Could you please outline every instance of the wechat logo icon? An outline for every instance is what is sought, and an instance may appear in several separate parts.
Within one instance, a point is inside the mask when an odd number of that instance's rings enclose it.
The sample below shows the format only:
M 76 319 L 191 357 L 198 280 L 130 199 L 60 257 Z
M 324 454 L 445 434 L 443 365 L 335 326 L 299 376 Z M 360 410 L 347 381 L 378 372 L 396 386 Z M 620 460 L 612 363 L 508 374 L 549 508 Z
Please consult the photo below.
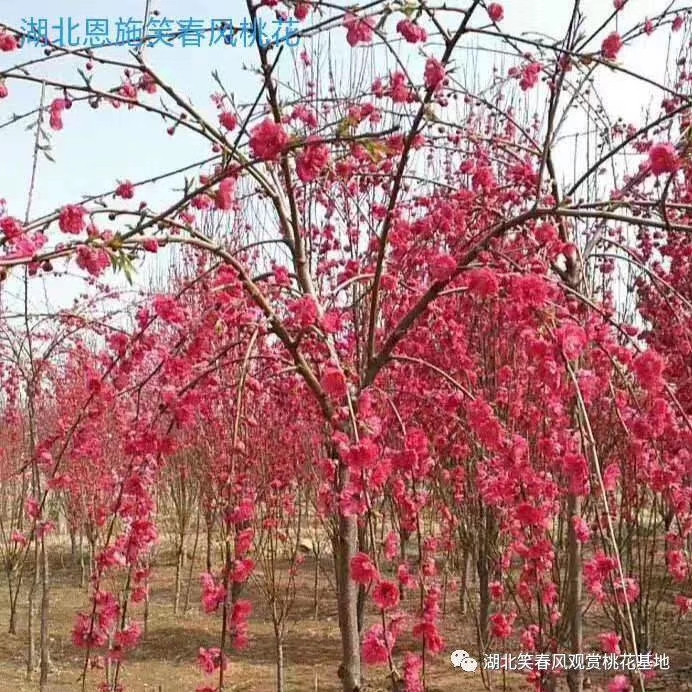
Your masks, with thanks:
M 473 658 L 465 650 L 456 650 L 451 654 L 450 659 L 453 667 L 461 669 L 466 672 L 475 672 L 478 666 L 477 660 Z

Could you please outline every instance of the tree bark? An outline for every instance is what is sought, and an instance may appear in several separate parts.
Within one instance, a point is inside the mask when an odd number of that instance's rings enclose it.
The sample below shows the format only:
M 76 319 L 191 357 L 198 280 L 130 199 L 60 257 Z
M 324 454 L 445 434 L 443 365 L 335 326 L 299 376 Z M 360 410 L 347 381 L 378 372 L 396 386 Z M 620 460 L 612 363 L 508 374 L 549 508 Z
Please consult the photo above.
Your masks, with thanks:
M 193 576 L 194 567 L 196 559 L 199 541 L 200 527 L 200 517 L 201 511 L 198 505 L 196 525 L 195 538 L 193 546 L 192 555 L 190 561 L 188 577 L 186 589 L 183 613 L 187 613 L 189 609 L 189 606 L 191 587 Z
M 366 599 L 366 588 L 362 585 L 358 585 L 357 602 L 357 617 L 359 637 L 362 637 L 364 627 L 364 623 Z M 361 552 L 368 553 L 368 537 L 365 525 L 361 526 L 359 525 L 357 530 L 358 536 L 358 550 Z
M 212 522 L 209 517 L 205 517 L 206 529 L 206 572 L 211 574 L 212 564 L 212 535 L 213 531 Z
M 276 643 L 276 652 L 277 660 L 276 664 L 277 668 L 277 692 L 284 692 L 285 688 L 284 675 L 284 664 L 283 643 L 279 637 Z
M 274 614 L 274 629 L 275 637 L 276 659 L 276 692 L 285 692 L 284 650 L 283 645 L 284 634 L 282 625 L 277 620 L 275 611 Z
M 35 657 L 34 624 L 34 617 L 35 605 L 34 598 L 39 582 L 39 571 L 40 567 L 38 538 L 35 536 L 34 561 L 34 571 L 28 597 L 27 630 L 27 665 L 26 672 L 27 680 L 31 680 L 34 669 Z
M 70 548 L 71 552 L 71 556 L 72 564 L 77 564 L 76 556 L 77 544 L 76 538 L 76 534 L 75 530 L 73 526 L 69 525 Z
M 358 628 L 358 597 L 356 585 L 350 574 L 350 563 L 356 553 L 358 537 L 357 517 L 351 516 L 344 516 L 340 514 L 338 526 L 338 545 L 337 568 L 339 622 L 342 646 L 342 662 L 340 672 L 343 692 L 359 692 L 361 683 L 360 642 Z M 339 465 L 339 489 L 343 489 L 347 484 L 349 479 L 349 469 L 340 460 Z
M 148 634 L 148 629 L 150 606 L 150 592 L 147 582 L 145 593 L 144 608 L 143 619 L 144 635 Z
M 7 573 L 9 592 L 9 604 L 10 612 L 9 617 L 8 634 L 16 635 L 16 630 L 17 610 L 18 600 L 21 584 L 21 573 L 15 585 L 12 575 L 13 568 L 8 568 Z
M 487 541 L 488 543 L 487 531 L 484 532 L 479 543 L 479 549 L 477 563 L 478 584 L 479 596 L 479 636 L 481 647 L 481 651 L 485 652 L 488 643 L 489 633 L 489 615 L 490 611 L 489 572 L 487 549 Z
M 178 545 L 176 551 L 176 565 L 175 576 L 174 599 L 174 614 L 178 614 L 179 610 L 181 590 L 181 585 L 182 573 L 184 565 L 183 563 L 184 559 L 183 557 L 184 547 L 182 540 Z
M 17 601 L 16 596 L 12 597 L 14 596 L 10 590 L 10 612 L 8 630 L 8 634 L 16 635 L 16 607 Z
M 466 614 L 467 592 L 468 588 L 468 578 L 470 555 L 470 551 L 466 548 L 464 548 L 462 554 L 461 574 L 459 590 L 459 599 L 460 613 L 462 616 Z
M 80 588 L 84 588 L 86 583 L 86 566 L 84 558 L 83 542 L 84 536 L 83 532 L 80 528 L 79 543 L 79 553 L 80 575 Z
M 313 588 L 313 616 L 316 621 L 319 616 L 319 581 L 320 559 L 320 555 L 318 551 L 313 551 L 315 562 L 313 579 L 314 577 Z
M 42 589 L 40 631 L 40 692 L 46 692 L 48 683 L 48 675 L 50 668 L 49 620 L 50 596 L 50 572 L 48 558 L 48 552 L 46 548 L 45 537 L 41 536 L 41 543 L 42 575 Z
M 581 501 L 577 496 L 570 494 L 568 501 L 568 590 L 566 608 L 566 617 L 569 628 L 570 648 L 572 653 L 577 654 L 582 653 L 583 641 L 582 603 L 582 562 L 581 547 L 576 534 L 573 518 L 580 515 L 581 509 Z M 582 692 L 584 680 L 583 670 L 577 669 L 569 669 L 567 673 L 567 681 L 570 692 Z

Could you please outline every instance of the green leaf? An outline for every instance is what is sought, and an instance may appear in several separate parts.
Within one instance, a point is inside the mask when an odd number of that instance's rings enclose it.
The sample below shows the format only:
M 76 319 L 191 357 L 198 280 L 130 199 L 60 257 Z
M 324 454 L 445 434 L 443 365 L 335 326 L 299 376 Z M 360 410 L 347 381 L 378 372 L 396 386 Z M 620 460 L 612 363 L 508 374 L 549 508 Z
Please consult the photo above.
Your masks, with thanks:
M 122 268 L 127 280 L 130 285 L 133 285 L 133 278 L 135 271 L 134 266 L 130 258 L 124 255 L 123 259 Z
M 110 254 L 111 263 L 115 272 L 122 271 L 130 285 L 133 285 L 133 278 L 136 272 L 134 265 L 131 258 L 121 250 L 118 254 Z
M 419 8 L 419 5 L 416 3 L 407 3 L 402 6 L 401 10 L 405 16 L 409 19 L 414 15 Z
M 378 163 L 385 157 L 385 153 L 383 150 L 383 145 L 379 142 L 372 140 L 364 140 L 362 143 L 364 147 L 370 156 L 374 163 Z
M 339 123 L 337 127 L 337 133 L 339 137 L 344 138 L 348 137 L 351 132 L 352 124 L 349 118 L 343 118 Z

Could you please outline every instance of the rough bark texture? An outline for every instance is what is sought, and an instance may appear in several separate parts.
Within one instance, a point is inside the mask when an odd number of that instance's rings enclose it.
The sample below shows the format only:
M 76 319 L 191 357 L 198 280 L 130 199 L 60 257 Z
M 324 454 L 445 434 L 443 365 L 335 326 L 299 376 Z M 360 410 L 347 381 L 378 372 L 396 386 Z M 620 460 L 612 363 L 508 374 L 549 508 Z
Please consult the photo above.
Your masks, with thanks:
M 582 564 L 581 547 L 574 528 L 573 517 L 578 516 L 580 512 L 580 499 L 572 494 L 569 499 L 568 510 L 569 521 L 568 528 L 568 596 L 566 606 L 566 619 L 568 623 L 570 635 L 570 648 L 573 654 L 581 653 L 583 646 L 583 627 L 581 606 L 582 596 Z M 567 681 L 570 692 L 583 692 L 584 674 L 582 670 L 570 669 L 567 674 Z
M 41 538 L 42 586 L 41 615 L 40 620 L 40 692 L 46 692 L 48 689 L 48 675 L 50 668 L 49 616 L 50 600 L 50 579 L 48 557 L 44 537 Z
M 350 562 L 356 553 L 358 534 L 356 517 L 340 515 L 339 519 L 337 567 L 339 624 L 341 632 L 342 652 L 342 664 L 339 671 L 341 679 L 343 692 L 359 692 L 361 683 L 360 644 L 358 625 L 358 590 L 356 584 L 350 577 Z M 348 470 L 342 462 L 339 466 L 339 485 L 342 489 L 348 482 Z

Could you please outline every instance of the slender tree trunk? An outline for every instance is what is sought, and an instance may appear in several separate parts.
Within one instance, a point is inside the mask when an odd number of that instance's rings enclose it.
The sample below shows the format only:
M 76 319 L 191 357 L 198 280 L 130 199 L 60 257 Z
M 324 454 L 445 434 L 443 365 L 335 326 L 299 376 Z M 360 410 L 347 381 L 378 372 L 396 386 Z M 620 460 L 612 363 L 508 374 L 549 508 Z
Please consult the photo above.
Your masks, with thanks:
M 318 552 L 314 552 L 314 557 L 315 561 L 314 572 L 313 595 L 313 609 L 314 619 L 318 619 L 319 615 L 319 578 L 320 560 L 320 556 Z
M 50 668 L 49 620 L 50 598 L 50 571 L 48 557 L 48 553 L 44 536 L 41 536 L 42 585 L 41 613 L 40 628 L 40 692 L 46 692 L 48 683 L 48 675 Z
M 192 555 L 190 561 L 187 584 L 186 588 L 183 613 L 188 613 L 193 574 L 199 541 L 200 529 L 200 519 L 201 511 L 199 507 L 198 508 L 196 523 L 195 537 L 193 546 Z
M 366 587 L 359 584 L 357 592 L 357 620 L 359 637 L 362 637 L 364 627 L 364 623 L 366 599 Z M 360 552 L 368 553 L 368 548 L 367 531 L 365 526 L 358 526 L 358 548 Z
M 463 548 L 462 556 L 459 595 L 459 599 L 460 613 L 462 616 L 466 614 L 468 583 L 468 579 L 470 555 L 470 551 L 466 548 Z
M 569 628 L 571 653 L 578 654 L 582 652 L 583 644 L 582 599 L 582 562 L 581 547 L 576 534 L 573 518 L 580 515 L 581 509 L 581 501 L 577 496 L 570 494 L 568 501 L 568 590 L 566 608 L 566 618 Z M 567 681 L 570 692 L 582 692 L 584 680 L 583 670 L 570 668 L 567 673 Z
M 77 550 L 76 531 L 73 526 L 69 525 L 69 535 L 70 539 L 71 559 L 73 565 L 77 564 Z
M 273 612 L 276 655 L 276 692 L 285 692 L 285 679 L 284 656 L 284 650 L 283 646 L 284 634 L 282 625 L 277 621 L 276 612 L 276 607 L 274 604 L 273 608 Z
M 408 537 L 408 533 L 402 527 L 399 534 L 399 539 L 400 559 L 401 563 L 406 564 L 407 545 Z M 402 579 L 398 578 L 399 589 L 400 599 L 403 600 L 405 596 L 405 591 Z
M 279 638 L 276 643 L 276 652 L 277 660 L 276 664 L 277 668 L 277 692 L 284 692 L 285 688 L 284 673 L 284 660 L 283 643 L 281 639 Z
M 84 537 L 83 532 L 80 527 L 79 544 L 79 553 L 80 575 L 80 588 L 84 588 L 86 583 L 86 567 L 84 558 L 83 541 Z
M 12 635 L 16 635 L 16 606 L 17 602 L 16 593 L 14 595 L 10 588 L 10 610 L 8 630 L 8 634 Z
M 213 529 L 211 520 L 207 518 L 206 523 L 206 572 L 211 574 L 212 564 L 212 537 Z
M 147 586 L 145 595 L 144 610 L 143 616 L 144 634 L 146 635 L 148 632 L 148 623 L 149 619 L 150 599 L 149 590 Z
M 487 536 L 482 536 L 479 545 L 479 551 L 477 563 L 479 598 L 479 634 L 481 646 L 481 650 L 485 651 L 488 641 L 490 603 L 489 582 L 489 572 L 487 555 L 486 551 L 487 547 Z
M 357 517 L 339 515 L 337 571 L 339 624 L 341 632 L 342 652 L 343 661 L 340 670 L 343 692 L 359 692 L 361 676 L 360 649 L 360 641 L 358 627 L 358 598 L 356 585 L 350 574 L 350 563 L 356 553 L 358 536 Z M 348 468 L 339 461 L 339 488 L 342 489 L 348 484 L 349 474 Z
M 148 627 L 150 611 L 150 589 L 149 576 L 147 576 L 144 583 L 145 593 L 144 604 L 143 621 L 143 625 L 144 635 L 148 634 Z M 145 565 L 148 570 L 151 566 L 151 557 L 149 556 L 146 561 Z
M 90 536 L 89 539 L 89 576 L 90 580 L 94 575 L 95 569 L 95 556 L 96 552 L 95 547 L 95 539 Z
M 181 582 L 183 566 L 183 552 L 184 550 L 182 541 L 177 545 L 176 556 L 175 585 L 174 598 L 174 614 L 178 614 L 179 610 L 181 590 Z
M 359 585 L 357 591 L 357 624 L 359 637 L 362 637 L 364 626 L 365 609 L 366 599 L 366 590 L 363 585 Z
M 105 660 L 105 678 L 106 682 L 110 684 L 112 680 L 112 672 L 111 674 L 113 664 L 110 658 L 106 657 Z M 108 641 L 108 647 L 111 648 L 113 643 L 113 636 L 109 634 Z
M 330 536 L 332 547 L 332 556 L 335 579 L 335 585 L 337 604 L 340 602 L 340 556 L 340 545 L 338 533 L 338 524 L 334 534 Z M 342 628 L 341 619 L 341 611 L 337 606 L 337 616 L 339 628 L 340 632 Z
M 35 604 L 34 599 L 39 583 L 39 571 L 40 567 L 38 538 L 35 536 L 34 563 L 34 569 L 31 586 L 29 591 L 28 598 L 27 629 L 27 662 L 26 675 L 28 680 L 31 680 L 32 674 L 34 670 L 35 658 L 34 623 L 34 618 Z
M 9 604 L 10 612 L 9 617 L 8 634 L 16 635 L 17 606 L 21 583 L 21 576 L 15 585 L 12 576 L 12 569 L 8 569 L 6 573 L 8 582 L 9 592 Z

